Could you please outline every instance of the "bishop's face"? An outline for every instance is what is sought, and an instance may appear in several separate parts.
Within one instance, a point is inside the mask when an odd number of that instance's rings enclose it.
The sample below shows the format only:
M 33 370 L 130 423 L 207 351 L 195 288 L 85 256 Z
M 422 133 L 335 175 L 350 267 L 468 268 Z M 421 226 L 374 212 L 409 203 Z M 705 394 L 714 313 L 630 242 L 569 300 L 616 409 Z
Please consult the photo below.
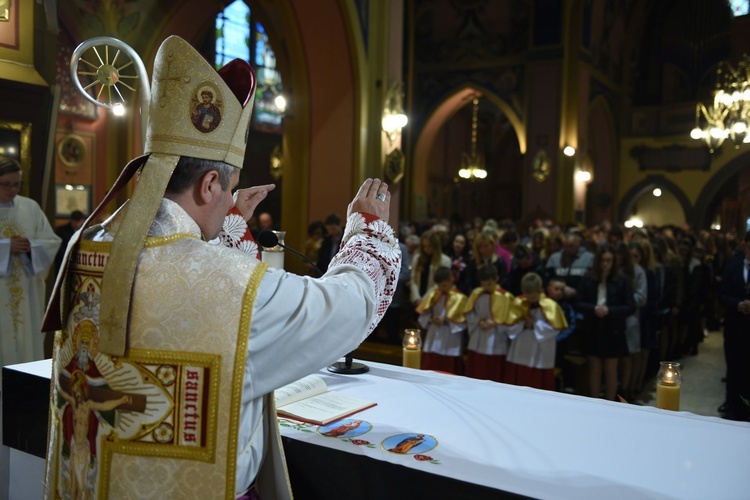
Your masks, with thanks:
M 22 172 L 12 172 L 1 176 L 0 177 L 0 203 L 8 203 L 12 201 L 20 191 L 22 179 Z

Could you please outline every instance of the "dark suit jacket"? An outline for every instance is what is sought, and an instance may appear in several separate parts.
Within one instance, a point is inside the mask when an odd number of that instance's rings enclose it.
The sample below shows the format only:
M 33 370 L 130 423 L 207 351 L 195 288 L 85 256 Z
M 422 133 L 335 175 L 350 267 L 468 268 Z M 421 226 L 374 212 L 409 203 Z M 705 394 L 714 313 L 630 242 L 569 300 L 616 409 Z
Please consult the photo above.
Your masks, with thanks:
M 744 278 L 744 255 L 741 254 L 736 256 L 726 266 L 723 273 L 719 297 L 721 303 L 726 308 L 725 315 L 725 333 L 750 332 L 750 314 L 743 314 L 738 311 L 738 305 L 742 301 L 750 298 L 750 286 L 745 283 Z
M 331 252 L 334 245 L 337 246 L 333 255 L 338 252 L 341 242 L 341 238 L 334 241 L 330 235 L 326 235 L 323 239 L 320 247 L 316 264 L 318 268 L 324 273 L 326 272 L 332 258 Z
M 625 332 L 626 326 L 626 318 L 635 312 L 635 301 L 632 287 L 628 278 L 624 274 L 619 274 L 614 279 L 607 282 L 607 307 L 610 313 L 598 322 L 608 323 L 607 328 L 619 333 Z M 594 310 L 597 304 L 598 288 L 598 283 L 587 274 L 581 281 L 576 294 L 575 308 L 584 315 L 584 325 L 589 324 L 595 317 Z

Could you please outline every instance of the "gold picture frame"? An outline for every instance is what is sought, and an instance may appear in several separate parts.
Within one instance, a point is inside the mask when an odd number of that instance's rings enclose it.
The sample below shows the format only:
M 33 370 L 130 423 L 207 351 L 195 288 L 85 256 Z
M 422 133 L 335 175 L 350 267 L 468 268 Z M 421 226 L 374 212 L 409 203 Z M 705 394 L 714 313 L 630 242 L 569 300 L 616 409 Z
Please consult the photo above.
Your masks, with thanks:
M 94 176 L 95 134 L 87 131 L 58 131 L 56 135 L 55 158 L 55 184 L 94 185 Z
M 78 209 L 86 215 L 90 214 L 91 208 L 91 187 L 80 185 L 62 185 L 58 184 L 55 188 L 55 217 L 60 218 L 70 217 L 71 213 Z
M 11 0 L 0 0 L 0 21 L 10 21 L 10 8 Z
M 0 29 L 0 48 L 5 48 L 13 50 L 19 50 L 20 46 L 19 37 L 20 37 L 19 22 L 19 12 L 20 6 L 18 1 L 13 3 L 9 0 L 0 0 L 0 25 L 3 29 Z
M 78 167 L 82 165 L 86 159 L 88 153 L 85 142 L 81 137 L 74 134 L 70 134 L 62 138 L 58 143 L 57 153 L 61 162 L 68 167 Z
M 533 160 L 531 172 L 533 177 L 537 182 L 542 183 L 549 177 L 551 172 L 549 160 L 544 149 L 540 149 Z
M 28 122 L 21 122 L 0 120 L 0 154 L 16 160 L 21 164 L 23 175 L 25 179 L 29 179 L 31 164 L 31 144 L 32 124 Z M 23 185 L 21 195 L 28 195 L 28 182 Z
M 405 157 L 399 148 L 394 148 L 391 152 L 386 155 L 383 169 L 385 178 L 392 184 L 396 184 L 400 181 L 404 174 L 405 168 Z

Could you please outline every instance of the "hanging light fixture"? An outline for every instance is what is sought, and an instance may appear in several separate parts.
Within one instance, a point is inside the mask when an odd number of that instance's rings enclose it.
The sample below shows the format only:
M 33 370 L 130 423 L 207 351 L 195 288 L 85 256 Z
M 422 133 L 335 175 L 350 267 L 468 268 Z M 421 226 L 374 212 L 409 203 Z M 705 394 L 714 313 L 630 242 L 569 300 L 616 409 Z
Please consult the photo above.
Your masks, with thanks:
M 392 146 L 401 135 L 402 129 L 408 124 L 408 118 L 404 111 L 403 104 L 403 84 L 399 81 L 391 83 L 386 92 L 383 113 L 381 120 L 381 127 Z
M 699 101 L 696 106 L 696 124 L 690 134 L 693 139 L 705 141 L 711 153 L 720 148 L 726 139 L 730 139 L 737 149 L 744 143 L 750 143 L 750 86 L 750 58 L 746 54 L 736 68 L 725 62 L 721 62 L 717 70 L 717 81 L 713 96 L 713 103 L 707 107 Z
M 473 102 L 473 106 L 471 130 L 471 151 L 468 155 L 465 151 L 462 156 L 461 167 L 458 173 L 459 177 L 472 181 L 486 178 L 487 172 L 484 167 L 484 159 L 482 155 L 477 154 L 477 127 L 478 105 L 478 98 L 474 98 Z

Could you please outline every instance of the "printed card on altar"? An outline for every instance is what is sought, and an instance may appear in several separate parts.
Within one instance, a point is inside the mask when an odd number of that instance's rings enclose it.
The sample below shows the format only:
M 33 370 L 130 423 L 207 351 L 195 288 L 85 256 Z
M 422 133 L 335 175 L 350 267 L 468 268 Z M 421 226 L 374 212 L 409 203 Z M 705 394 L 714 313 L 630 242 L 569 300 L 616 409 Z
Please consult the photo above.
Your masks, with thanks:
M 277 414 L 317 425 L 325 425 L 376 405 L 377 403 L 365 400 L 334 391 L 329 391 L 325 382 L 322 378 L 316 375 L 310 375 L 276 390 L 274 394 L 277 408 Z

